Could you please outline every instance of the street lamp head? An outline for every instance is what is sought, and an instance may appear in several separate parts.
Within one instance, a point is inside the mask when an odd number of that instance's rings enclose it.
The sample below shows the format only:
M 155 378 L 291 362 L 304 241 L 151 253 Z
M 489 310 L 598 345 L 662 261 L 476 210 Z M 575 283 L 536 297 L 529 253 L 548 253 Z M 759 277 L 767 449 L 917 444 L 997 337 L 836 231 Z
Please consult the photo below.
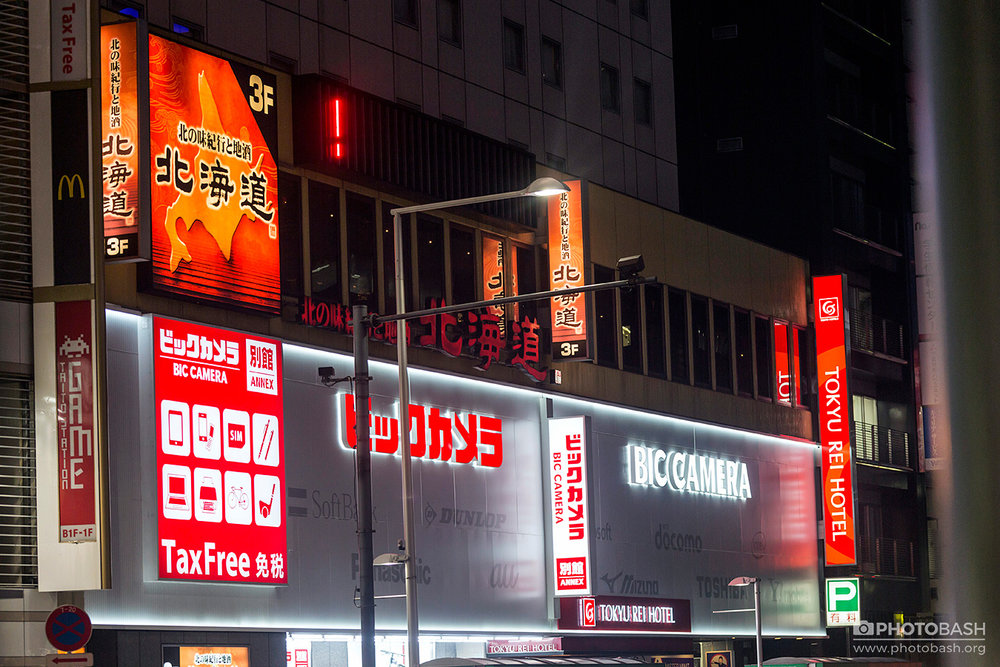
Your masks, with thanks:
M 745 586 L 750 585 L 758 581 L 758 578 L 752 577 L 742 576 L 744 577 L 737 577 L 731 580 L 728 585 L 731 586 Z
M 620 279 L 625 280 L 632 280 L 638 277 L 638 274 L 643 271 L 645 267 L 644 262 L 643 255 L 640 254 L 621 258 L 617 262 L 617 267 Z
M 519 193 L 525 196 L 547 197 L 568 192 L 570 188 L 560 181 L 554 178 L 548 177 L 542 177 L 535 180 Z

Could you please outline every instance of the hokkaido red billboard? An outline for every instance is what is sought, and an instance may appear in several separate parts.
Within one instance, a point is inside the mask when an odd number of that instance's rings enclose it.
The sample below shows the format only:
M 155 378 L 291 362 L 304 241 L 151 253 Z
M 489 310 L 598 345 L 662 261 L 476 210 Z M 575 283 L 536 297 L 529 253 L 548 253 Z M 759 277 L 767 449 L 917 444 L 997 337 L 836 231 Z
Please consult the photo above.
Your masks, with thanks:
M 279 341 L 201 325 L 154 317 L 154 356 L 158 501 L 158 561 L 160 578 L 270 584 L 287 583 L 287 550 L 284 499 L 284 448 L 282 415 L 281 350 Z
M 220 303 L 233 303 L 267 312 L 278 313 L 280 304 L 277 196 L 275 76 L 266 73 L 149 35 L 149 76 L 151 223 L 154 287 Z
M 842 275 L 813 277 L 813 296 L 815 311 L 819 417 L 821 450 L 822 490 L 824 509 L 825 562 L 827 566 L 856 564 L 854 505 L 853 463 L 849 406 L 843 289 Z
M 566 181 L 570 191 L 550 198 L 548 204 L 549 277 L 551 290 L 585 286 L 585 256 L 583 190 L 581 181 Z M 586 296 L 580 293 L 552 298 L 551 305 L 552 359 L 589 359 L 586 302 Z

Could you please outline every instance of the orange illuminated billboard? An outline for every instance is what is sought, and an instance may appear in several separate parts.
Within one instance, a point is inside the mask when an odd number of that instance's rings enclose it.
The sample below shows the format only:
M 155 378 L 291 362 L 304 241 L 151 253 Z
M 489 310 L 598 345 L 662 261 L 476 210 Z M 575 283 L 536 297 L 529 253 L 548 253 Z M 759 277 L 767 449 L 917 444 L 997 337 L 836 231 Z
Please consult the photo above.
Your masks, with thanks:
M 483 299 L 496 299 L 508 296 L 505 287 L 506 280 L 505 275 L 504 245 L 501 239 L 484 235 L 482 241 Z M 490 312 L 498 317 L 498 324 L 501 339 L 506 337 L 506 328 L 505 307 L 501 305 L 489 307 Z M 517 293 L 515 288 L 512 294 Z
M 156 289 L 221 303 L 234 303 L 261 311 L 278 313 L 280 300 L 277 196 L 275 77 L 269 73 L 149 35 L 150 194 L 153 283 Z
M 102 71 L 101 75 L 102 123 L 101 141 L 103 194 L 103 217 L 105 256 L 106 261 L 133 260 L 148 254 L 139 243 L 146 241 L 144 228 L 145 208 L 141 202 L 142 178 L 143 170 L 140 156 L 143 149 L 139 116 L 139 85 L 137 25 L 133 21 L 101 26 Z
M 549 277 L 551 290 L 585 286 L 585 256 L 582 181 L 565 181 L 570 190 L 548 200 Z M 578 293 L 552 298 L 551 305 L 552 359 L 588 359 L 586 296 Z

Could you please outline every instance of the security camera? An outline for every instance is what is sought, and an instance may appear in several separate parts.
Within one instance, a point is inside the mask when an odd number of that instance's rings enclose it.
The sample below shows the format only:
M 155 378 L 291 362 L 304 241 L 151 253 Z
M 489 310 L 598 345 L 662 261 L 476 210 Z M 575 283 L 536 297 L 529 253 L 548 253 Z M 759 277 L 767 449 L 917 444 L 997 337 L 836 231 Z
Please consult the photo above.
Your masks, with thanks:
M 643 256 L 640 254 L 621 258 L 617 261 L 617 268 L 619 272 L 620 279 L 627 280 L 636 278 L 641 271 L 645 268 Z
M 334 367 L 330 366 L 323 367 L 318 367 L 318 375 L 321 381 L 325 384 L 329 383 L 333 380 L 335 375 L 335 371 Z

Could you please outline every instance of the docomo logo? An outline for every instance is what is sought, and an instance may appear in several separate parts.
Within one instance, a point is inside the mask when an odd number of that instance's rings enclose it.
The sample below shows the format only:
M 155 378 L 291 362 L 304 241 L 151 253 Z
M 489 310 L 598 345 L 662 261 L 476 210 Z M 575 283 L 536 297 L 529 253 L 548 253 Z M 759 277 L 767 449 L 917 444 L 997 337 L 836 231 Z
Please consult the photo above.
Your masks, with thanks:
M 752 498 L 746 462 L 730 461 L 707 455 L 697 455 L 675 450 L 668 452 L 656 448 L 629 444 L 626 448 L 628 483 L 639 486 L 668 487 L 677 492 L 697 493 L 746 500 Z
M 820 321 L 834 321 L 840 319 L 840 300 L 836 297 L 826 297 L 818 300 L 817 307 Z
M 162 328 L 159 333 L 160 347 L 160 353 L 166 356 L 184 358 L 197 361 L 217 363 L 238 367 L 240 362 L 239 345 L 236 341 L 221 339 L 210 339 L 206 336 L 200 336 L 193 334 L 189 334 L 184 338 L 174 338 L 173 329 Z
M 412 457 L 464 464 L 476 464 L 489 468 L 499 468 L 503 461 L 503 420 L 497 417 L 470 413 L 444 412 L 440 409 L 410 403 L 408 411 L 411 438 L 410 447 Z M 371 449 L 373 453 L 395 455 L 399 447 L 400 421 L 398 417 L 385 416 L 370 412 L 370 431 Z M 355 449 L 357 445 L 355 400 L 353 394 L 345 393 L 341 404 L 341 445 L 347 449 Z

